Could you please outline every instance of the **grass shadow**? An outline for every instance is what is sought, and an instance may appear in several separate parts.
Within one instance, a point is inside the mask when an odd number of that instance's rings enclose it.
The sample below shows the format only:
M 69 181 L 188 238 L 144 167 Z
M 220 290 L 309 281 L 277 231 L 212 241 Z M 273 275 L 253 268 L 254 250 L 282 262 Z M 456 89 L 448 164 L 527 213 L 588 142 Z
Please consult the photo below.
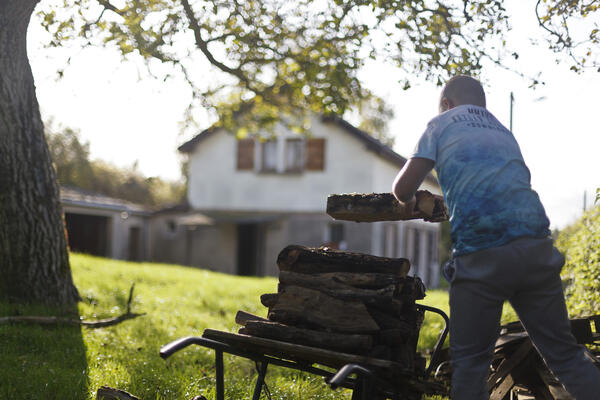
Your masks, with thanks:
M 86 351 L 81 327 L 64 325 L 46 326 L 15 324 L 0 325 L 0 399 L 82 399 L 88 397 L 88 385 Z M 38 306 L 18 305 L 1 302 L 0 307 L 0 316 L 23 315 L 44 315 L 67 316 L 71 318 L 78 315 L 77 306 L 59 310 Z

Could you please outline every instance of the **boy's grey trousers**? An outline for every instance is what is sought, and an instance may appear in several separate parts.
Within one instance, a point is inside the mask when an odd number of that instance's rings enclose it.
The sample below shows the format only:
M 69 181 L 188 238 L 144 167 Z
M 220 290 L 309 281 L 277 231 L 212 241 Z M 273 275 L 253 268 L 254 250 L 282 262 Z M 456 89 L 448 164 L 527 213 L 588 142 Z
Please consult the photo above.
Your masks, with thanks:
M 495 343 L 498 336 L 503 302 L 507 299 L 514 308 L 536 347 L 549 367 L 571 395 L 578 400 L 600 399 L 600 372 L 585 355 L 583 348 L 577 344 L 571 332 L 559 274 L 565 259 L 554 247 L 551 239 L 520 238 L 504 246 L 484 250 L 474 253 L 457 257 L 445 267 L 444 273 L 451 283 L 450 294 L 450 349 L 453 372 L 451 386 L 451 399 L 456 400 L 489 399 L 487 380 Z

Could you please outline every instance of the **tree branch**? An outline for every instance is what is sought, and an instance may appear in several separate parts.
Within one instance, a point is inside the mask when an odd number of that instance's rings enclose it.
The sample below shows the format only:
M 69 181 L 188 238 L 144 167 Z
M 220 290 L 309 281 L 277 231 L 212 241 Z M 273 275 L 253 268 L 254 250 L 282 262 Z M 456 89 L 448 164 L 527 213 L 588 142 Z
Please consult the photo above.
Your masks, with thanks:
M 217 60 L 213 55 L 208 48 L 208 44 L 202 37 L 200 25 L 188 0 L 181 0 L 184 9 L 195 38 L 196 44 L 197 46 L 209 61 L 212 64 L 224 72 L 228 73 L 236 77 L 245 84 L 248 89 L 255 91 L 252 87 L 251 83 L 248 77 L 245 76 L 239 68 L 232 68 Z
M 110 326 L 118 324 L 121 322 L 141 316 L 145 315 L 145 313 L 138 314 L 136 313 L 126 313 L 117 317 L 93 321 L 88 321 L 64 318 L 53 316 L 12 316 L 0 318 L 0 325 L 11 323 L 24 323 L 46 325 L 78 325 L 85 326 L 89 328 L 98 328 Z
M 122 16 L 123 12 L 120 9 L 113 5 L 107 0 L 97 0 L 99 4 L 103 6 L 106 9 L 112 11 L 117 14 L 121 16 Z
M 132 284 L 129 292 L 129 296 L 125 313 L 116 317 L 93 321 L 89 321 L 67 318 L 52 316 L 18 316 L 0 317 L 0 325 L 12 323 L 22 323 L 48 325 L 76 325 L 84 326 L 91 329 L 99 328 L 116 325 L 124 321 L 145 315 L 145 313 L 131 313 L 131 303 L 133 298 L 134 284 Z

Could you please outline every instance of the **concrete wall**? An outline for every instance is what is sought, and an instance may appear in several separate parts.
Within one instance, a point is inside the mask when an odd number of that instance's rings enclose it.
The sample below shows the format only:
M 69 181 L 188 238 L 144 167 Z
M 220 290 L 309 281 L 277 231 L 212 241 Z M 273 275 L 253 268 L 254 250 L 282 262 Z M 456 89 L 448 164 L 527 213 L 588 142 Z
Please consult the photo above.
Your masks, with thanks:
M 237 240 L 236 225 L 232 223 L 224 223 L 212 225 L 204 225 L 190 226 L 181 224 L 181 218 L 187 214 L 181 213 L 173 214 L 160 214 L 153 217 L 150 230 L 151 256 L 152 261 L 186 265 L 233 274 L 237 273 Z
M 151 261 L 156 262 L 170 263 L 186 265 L 186 237 L 187 227 L 177 223 L 178 217 L 184 214 L 159 214 L 153 216 L 150 223 L 150 257 Z
M 237 233 L 235 224 L 228 223 L 226 224 L 219 224 L 212 226 L 199 226 L 194 230 L 189 231 L 192 237 L 191 242 L 192 246 L 190 256 L 192 261 L 191 265 L 196 267 L 218 271 L 231 274 L 237 274 Z

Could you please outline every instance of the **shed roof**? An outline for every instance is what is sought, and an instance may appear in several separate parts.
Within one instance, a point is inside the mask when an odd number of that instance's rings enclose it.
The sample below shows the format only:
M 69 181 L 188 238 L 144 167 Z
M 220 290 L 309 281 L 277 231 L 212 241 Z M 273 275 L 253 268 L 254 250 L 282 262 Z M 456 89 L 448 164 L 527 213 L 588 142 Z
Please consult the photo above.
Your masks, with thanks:
M 61 185 L 60 190 L 60 200 L 63 205 L 77 206 L 119 212 L 127 212 L 131 214 L 144 215 L 151 215 L 151 209 L 145 206 L 121 199 L 115 198 L 67 185 Z

